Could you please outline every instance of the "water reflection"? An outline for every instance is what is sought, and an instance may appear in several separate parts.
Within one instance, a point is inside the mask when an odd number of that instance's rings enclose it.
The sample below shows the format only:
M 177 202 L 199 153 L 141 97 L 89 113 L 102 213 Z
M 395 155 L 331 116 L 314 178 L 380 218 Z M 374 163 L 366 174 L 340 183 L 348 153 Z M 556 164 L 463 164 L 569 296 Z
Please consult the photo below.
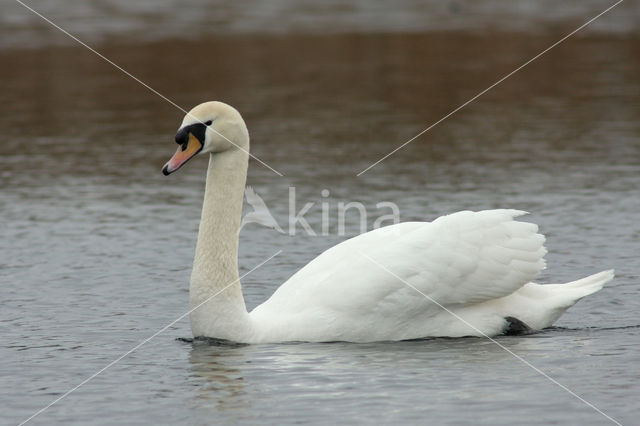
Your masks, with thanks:
M 528 368 L 501 347 L 485 339 L 477 338 L 458 339 L 431 339 L 391 343 L 352 344 L 339 342 L 318 344 L 296 343 L 280 345 L 226 345 L 203 343 L 193 344 L 189 358 L 192 376 L 197 379 L 194 406 L 202 410 L 214 410 L 218 416 L 232 414 L 241 417 L 267 404 L 285 404 L 293 399 L 310 401 L 343 398 L 350 404 L 351 398 L 360 399 L 362 392 L 377 395 L 391 388 L 397 394 L 405 391 L 397 387 L 399 383 L 428 380 L 434 404 L 438 401 L 453 397 L 458 400 L 467 398 L 482 399 L 475 391 L 469 394 L 450 384 L 460 379 L 469 385 L 484 381 L 503 380 L 495 372 L 502 369 L 512 371 L 522 370 L 520 374 L 527 376 L 531 374 Z M 500 344 L 525 357 L 545 352 L 550 343 L 538 337 L 498 338 Z M 367 381 L 374 387 L 366 390 Z M 486 400 L 496 398 L 495 394 Z M 409 384 L 406 391 L 411 392 Z
M 245 347 L 241 345 L 222 345 L 209 342 L 194 342 L 189 355 L 189 361 L 191 365 L 191 377 L 198 379 L 194 405 L 197 409 L 211 411 L 211 415 L 220 415 L 219 412 L 232 411 L 241 411 L 247 407 L 247 393 L 245 389 L 246 385 L 241 368 L 247 359 L 243 350 Z

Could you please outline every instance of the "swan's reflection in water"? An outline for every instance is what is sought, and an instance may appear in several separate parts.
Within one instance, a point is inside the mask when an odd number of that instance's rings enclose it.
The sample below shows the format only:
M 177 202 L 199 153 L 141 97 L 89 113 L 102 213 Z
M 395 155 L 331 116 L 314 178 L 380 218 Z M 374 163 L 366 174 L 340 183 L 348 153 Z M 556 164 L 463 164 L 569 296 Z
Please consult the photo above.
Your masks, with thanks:
M 191 365 L 191 377 L 198 379 L 195 405 L 199 408 L 213 411 L 218 413 L 228 411 L 240 411 L 247 407 L 246 398 L 245 381 L 241 367 L 246 361 L 245 351 L 246 345 L 236 344 L 215 339 L 195 339 L 191 340 L 192 348 L 189 355 L 189 361 Z
M 520 389 L 516 394 L 513 387 L 519 387 L 519 377 L 534 378 L 538 374 L 491 341 L 481 338 L 431 339 L 411 341 L 361 344 L 338 343 L 297 343 L 274 345 L 236 345 L 214 341 L 193 341 L 190 355 L 191 375 L 197 388 L 193 405 L 206 418 L 250 421 L 277 419 L 276 415 L 296 415 L 311 403 L 315 406 L 314 415 L 320 421 L 335 412 L 354 412 L 356 406 L 363 417 L 373 421 L 385 414 L 384 406 L 398 404 L 416 407 L 418 403 L 425 410 L 447 410 L 457 405 L 473 403 L 480 412 L 499 402 L 504 403 L 522 401 L 522 394 L 530 391 Z M 536 355 L 554 349 L 545 347 L 553 341 L 544 333 L 530 336 L 498 338 L 499 343 L 525 358 L 537 359 Z M 429 388 L 430 400 L 426 401 L 415 392 L 416 383 Z M 494 390 L 490 393 L 483 392 L 484 386 L 491 386 Z

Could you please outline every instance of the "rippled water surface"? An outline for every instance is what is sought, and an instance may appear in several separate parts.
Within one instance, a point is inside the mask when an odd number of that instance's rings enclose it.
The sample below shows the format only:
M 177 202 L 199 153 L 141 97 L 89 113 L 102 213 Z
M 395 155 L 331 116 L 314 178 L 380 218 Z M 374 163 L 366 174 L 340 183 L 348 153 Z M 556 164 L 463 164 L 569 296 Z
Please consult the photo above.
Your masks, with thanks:
M 608 424 L 605 417 L 507 352 L 507 348 L 622 424 L 635 424 L 640 414 L 640 332 L 638 282 L 640 267 L 640 37 L 628 20 L 639 12 L 631 2 L 613 10 L 595 27 L 561 45 L 361 176 L 355 175 L 609 5 L 603 2 L 584 2 L 550 14 L 529 12 L 523 1 L 497 15 L 457 1 L 436 12 L 448 18 L 437 25 L 397 12 L 384 22 L 384 11 L 355 2 L 318 4 L 304 1 L 299 9 L 281 1 L 281 9 L 259 8 L 238 17 L 229 5 L 219 21 L 222 30 L 187 32 L 205 27 L 196 12 L 171 20 L 169 1 L 132 12 L 113 0 L 104 9 L 78 8 L 72 17 L 57 8 L 54 15 L 92 41 L 105 55 L 186 109 L 210 98 L 234 104 L 247 119 L 255 155 L 285 176 L 281 177 L 251 160 L 248 182 L 265 201 L 278 223 L 286 229 L 291 187 L 296 187 L 296 210 L 312 201 L 306 220 L 321 235 L 322 203 L 326 203 L 331 221 L 328 235 L 309 236 L 299 226 L 294 237 L 251 223 L 240 232 L 242 274 L 279 250 L 284 252 L 242 280 L 249 309 L 262 302 L 297 269 L 338 240 L 337 203 L 357 200 L 369 208 L 369 224 L 388 211 L 375 208 L 382 200 L 398 204 L 402 220 L 429 220 L 455 210 L 506 207 L 528 210 L 547 236 L 548 266 L 540 282 L 562 282 L 614 267 L 618 276 L 608 287 L 571 308 L 553 328 L 530 336 L 489 339 L 435 339 L 397 343 L 347 344 L 228 345 L 210 341 L 191 341 L 188 321 L 184 318 L 32 420 L 32 424 L 171 424 L 408 423 L 461 425 L 564 424 Z M 187 312 L 188 282 L 200 212 L 206 162 L 200 158 L 167 179 L 159 170 L 174 149 L 173 136 L 184 114 L 85 49 L 66 42 L 23 10 L 13 7 L 4 19 L 0 74 L 0 211 L 1 377 L 2 424 L 18 424 Z M 347 217 L 349 236 L 358 233 L 356 215 Z M 271 32 L 279 13 L 287 24 Z M 530 25 L 494 25 L 496 21 L 526 22 Z M 417 3 L 404 5 L 428 16 Z M 333 19 L 341 25 L 321 31 Z M 92 28 L 90 18 L 106 24 Z

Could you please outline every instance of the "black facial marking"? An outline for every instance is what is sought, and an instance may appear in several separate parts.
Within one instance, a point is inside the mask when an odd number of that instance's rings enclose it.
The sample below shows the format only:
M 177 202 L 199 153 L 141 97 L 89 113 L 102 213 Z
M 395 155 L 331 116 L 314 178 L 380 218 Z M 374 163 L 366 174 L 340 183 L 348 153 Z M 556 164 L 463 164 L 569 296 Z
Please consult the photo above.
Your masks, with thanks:
M 186 145 L 188 142 L 189 136 L 188 125 L 187 127 L 181 128 L 177 133 L 175 137 L 175 142 L 179 145 Z
M 175 140 L 178 145 L 181 145 L 182 150 L 184 151 L 188 145 L 189 137 L 189 133 L 193 134 L 200 142 L 204 146 L 205 137 L 207 126 L 203 123 L 194 123 L 194 124 L 186 126 L 180 129 L 175 136 Z

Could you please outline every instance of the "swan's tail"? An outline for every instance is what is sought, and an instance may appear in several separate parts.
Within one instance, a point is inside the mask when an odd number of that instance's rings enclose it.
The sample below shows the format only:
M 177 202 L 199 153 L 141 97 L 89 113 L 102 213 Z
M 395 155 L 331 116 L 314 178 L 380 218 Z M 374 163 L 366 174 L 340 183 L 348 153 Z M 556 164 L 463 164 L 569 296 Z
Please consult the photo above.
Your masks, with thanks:
M 612 269 L 597 273 L 587 277 L 571 282 L 562 285 L 561 287 L 571 291 L 575 298 L 572 304 L 584 297 L 600 290 L 608 282 L 614 278 L 614 270 Z
M 605 284 L 614 278 L 614 270 L 606 270 L 572 282 L 560 284 L 541 286 L 552 291 L 550 299 L 551 308 L 546 323 L 543 328 L 550 326 L 570 307 L 576 303 L 581 299 L 602 289 Z
M 569 308 L 581 299 L 600 290 L 608 282 L 614 277 L 614 270 L 606 270 L 575 281 L 563 284 L 546 284 L 542 285 L 530 283 L 514 294 L 524 296 L 526 301 L 524 306 L 530 306 L 532 300 L 536 301 L 537 309 L 530 309 L 527 315 L 523 314 L 528 310 L 518 308 L 514 311 L 509 311 L 509 315 L 517 318 L 533 329 L 542 329 L 550 326 Z

